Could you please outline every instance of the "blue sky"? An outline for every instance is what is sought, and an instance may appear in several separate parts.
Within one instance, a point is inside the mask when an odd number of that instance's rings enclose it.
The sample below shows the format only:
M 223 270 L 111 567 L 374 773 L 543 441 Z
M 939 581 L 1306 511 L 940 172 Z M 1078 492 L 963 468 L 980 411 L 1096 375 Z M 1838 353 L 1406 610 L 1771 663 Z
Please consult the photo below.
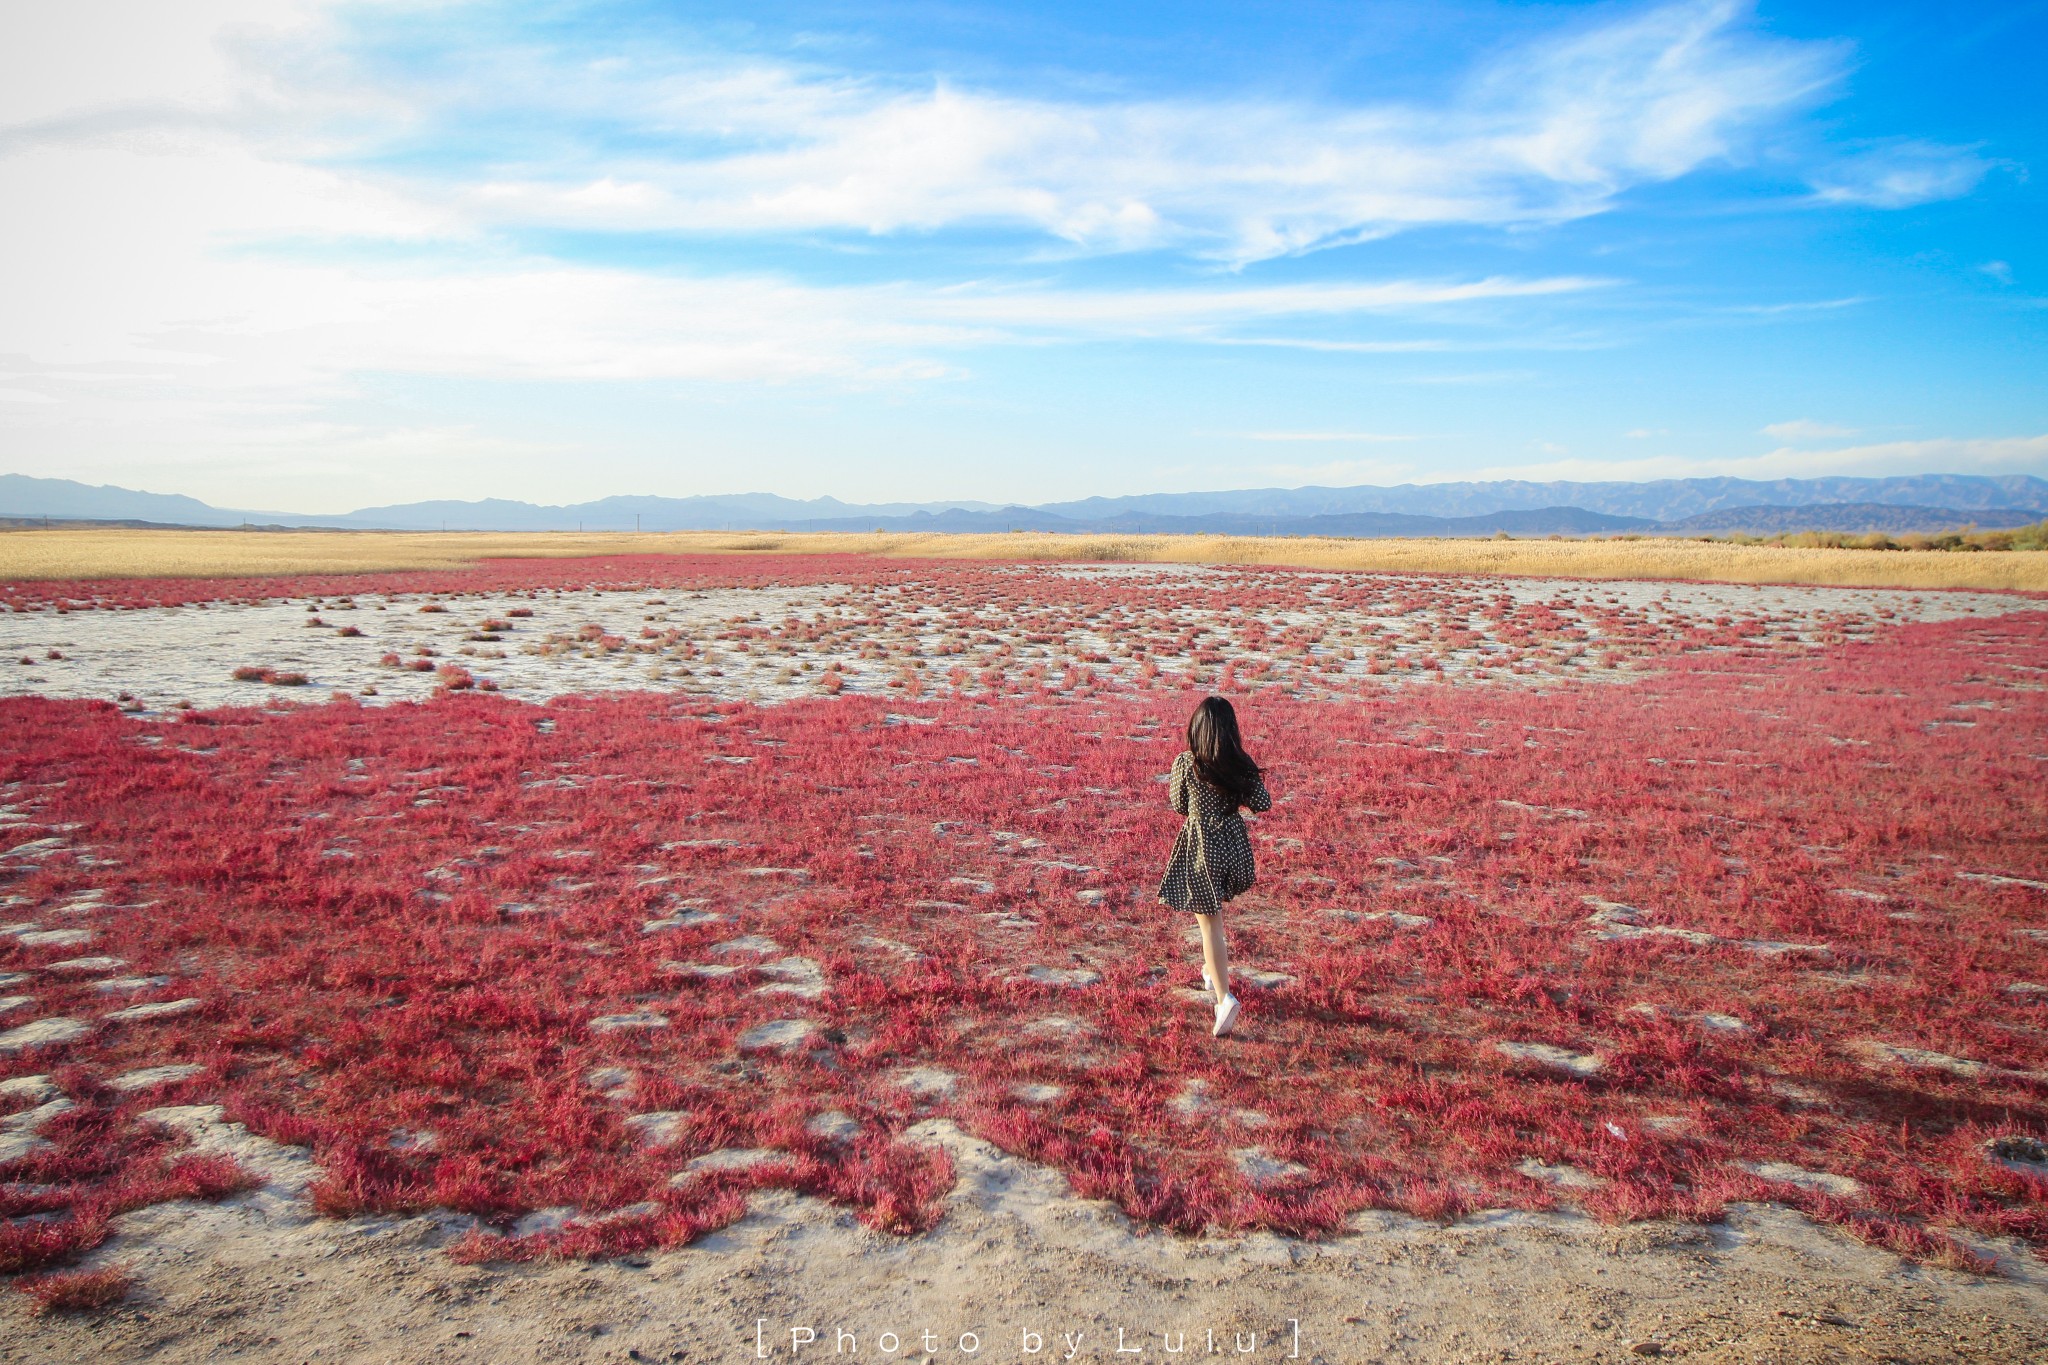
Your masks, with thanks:
M 1018 500 L 1275 484 L 1956 471 L 2048 474 L 2048 293 L 2038 66 L 2048 50 L 2048 3 L 1332 4 L 344 4 L 198 0 L 6 7 L 0 25 L 0 468 L 194 494 L 222 504 L 323 512 L 425 497 L 580 498 L 751 491 L 864 500 Z

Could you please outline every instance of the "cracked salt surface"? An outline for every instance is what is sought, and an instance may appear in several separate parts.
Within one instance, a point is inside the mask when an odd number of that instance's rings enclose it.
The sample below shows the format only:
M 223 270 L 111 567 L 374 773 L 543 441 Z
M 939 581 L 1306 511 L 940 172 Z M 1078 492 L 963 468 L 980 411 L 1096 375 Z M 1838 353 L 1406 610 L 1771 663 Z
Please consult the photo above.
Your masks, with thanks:
M 706 1173 L 746 1171 L 760 1165 L 789 1159 L 788 1154 L 774 1149 L 750 1148 L 746 1149 L 721 1149 L 692 1158 L 686 1165 L 684 1170 L 671 1179 L 670 1184 L 680 1186 Z
M 957 1073 L 936 1066 L 918 1066 L 901 1071 L 895 1079 L 897 1085 L 918 1098 L 932 1100 L 950 1098 L 955 1092 L 959 1079 Z
M 589 1021 L 588 1027 L 591 1032 L 602 1033 L 669 1028 L 671 1022 L 666 1016 L 652 1012 L 642 1012 L 597 1016 Z
M 835 1141 L 848 1141 L 861 1131 L 861 1123 L 839 1110 L 827 1110 L 813 1116 L 805 1125 L 806 1131 L 812 1135 Z
M 1565 1189 L 1587 1190 L 1602 1188 L 1610 1184 L 1609 1180 L 1569 1164 L 1546 1164 L 1533 1156 L 1520 1161 L 1516 1168 L 1522 1175 Z
M 0 1052 L 11 1052 L 33 1047 L 54 1045 L 76 1040 L 91 1034 L 92 1026 L 80 1020 L 64 1017 L 51 1017 L 30 1022 L 0 1034 Z
M 178 1082 L 205 1073 L 206 1067 L 194 1064 L 169 1064 L 142 1068 L 122 1073 L 110 1079 L 108 1083 L 111 1088 L 122 1091 L 135 1091 Z
M 1604 1064 L 1598 1056 L 1578 1053 L 1555 1045 L 1539 1043 L 1501 1041 L 1494 1044 L 1496 1050 L 1515 1060 L 1532 1062 L 1578 1075 L 1590 1075 L 1599 1072 Z
M 626 1117 L 624 1124 L 643 1146 L 658 1147 L 670 1145 L 680 1136 L 688 1114 L 676 1111 L 658 1111 Z
M 195 997 L 177 1000 L 146 1003 L 115 1010 L 104 1015 L 105 1019 L 116 1022 L 138 1022 L 181 1015 L 192 1012 L 200 1008 L 203 1002 Z
M 1862 1184 L 1850 1177 L 1832 1173 L 1811 1170 L 1783 1162 L 1750 1163 L 1745 1162 L 1738 1165 L 1764 1180 L 1810 1189 L 1839 1198 L 1854 1198 L 1865 1192 Z
M 384 653 L 459 665 L 511 696 L 538 701 L 569 694 L 654 688 L 769 702 L 816 694 L 825 669 L 840 666 L 850 692 L 880 691 L 886 662 L 922 658 L 980 666 L 982 656 L 946 657 L 935 648 L 943 627 L 932 611 L 896 595 L 823 584 L 794 587 L 706 589 L 672 593 L 651 613 L 643 592 L 586 590 L 445 600 L 442 611 L 420 612 L 432 596 L 361 594 L 351 610 L 322 603 L 323 628 L 308 628 L 306 606 L 290 601 L 184 607 L 0 614 L 0 655 L 35 656 L 38 666 L 0 672 L 0 694 L 106 699 L 128 694 L 146 711 L 183 701 L 208 708 L 346 691 L 372 703 L 429 698 L 440 683 L 435 673 L 383 666 Z M 1379 634 L 1433 624 L 1468 625 L 1472 613 L 1503 596 L 1523 605 L 1563 599 L 1575 610 L 1652 609 L 1664 620 L 1696 625 L 1726 616 L 1767 621 L 1774 632 L 1812 641 L 1839 615 L 1904 622 L 1992 616 L 2039 607 L 2032 598 L 1994 593 L 1625 581 L 1466 577 L 1430 584 L 1453 597 L 1405 611 L 1366 614 L 1313 598 L 1318 586 L 1376 580 L 1398 592 L 1401 576 L 1323 572 L 1288 576 L 1312 591 L 1310 610 L 1250 609 L 1248 618 L 1281 628 L 1300 625 L 1374 634 L 1370 642 L 1397 658 L 1429 652 L 1417 639 Z M 1003 574 L 1166 581 L 1190 578 L 1251 585 L 1271 575 L 1223 566 L 1108 565 L 997 568 Z M 884 629 L 830 641 L 778 640 L 769 649 L 732 633 L 735 618 L 845 627 L 847 608 L 880 610 L 891 619 Z M 1335 666 L 1341 679 L 1357 681 L 1368 665 L 1326 642 L 1292 658 L 1273 647 L 1223 649 L 1225 660 Z M 1450 672 L 1497 665 L 1502 643 L 1482 634 L 1475 644 L 1440 651 Z M 1045 654 L 1099 653 L 1113 645 L 1095 626 L 1076 621 Z M 307 675 L 303 689 L 232 680 L 233 669 L 254 666 Z M 980 621 L 972 630 L 1023 646 L 1022 630 Z M 478 627 L 514 606 L 534 613 L 492 633 Z M 616 641 L 611 650 L 572 637 L 592 624 Z M 1581 644 L 1601 649 L 1613 642 L 1589 622 Z M 1097 670 L 1114 679 L 1129 658 Z M 1193 622 L 1191 609 L 1175 608 L 1164 615 Z M 883 660 L 863 655 L 873 643 L 885 647 Z M 643 628 L 675 637 L 644 642 Z M 1565 676 L 1595 676 L 1572 666 Z
M 793 1051 L 807 1043 L 819 1030 L 817 1021 L 804 1019 L 771 1020 L 744 1031 L 737 1040 L 737 1046 L 741 1051 L 762 1050 Z

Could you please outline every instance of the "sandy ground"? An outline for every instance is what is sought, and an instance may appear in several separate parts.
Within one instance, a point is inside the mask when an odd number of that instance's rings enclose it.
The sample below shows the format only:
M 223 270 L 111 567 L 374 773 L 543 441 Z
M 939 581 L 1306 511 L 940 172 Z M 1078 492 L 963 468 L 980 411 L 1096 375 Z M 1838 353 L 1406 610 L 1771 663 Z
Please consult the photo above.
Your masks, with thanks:
M 780 1191 L 756 1196 L 749 1216 L 683 1250 L 593 1264 L 464 1267 L 440 1250 L 463 1226 L 451 1217 L 314 1220 L 296 1194 L 313 1172 L 301 1155 L 202 1119 L 182 1125 L 272 1176 L 271 1186 L 221 1206 L 165 1205 L 137 1212 L 93 1261 L 125 1263 L 141 1282 L 126 1304 L 99 1316 L 32 1317 L 19 1297 L 0 1304 L 0 1361 L 488 1362 L 825 1360 L 994 1361 L 1217 1358 L 1327 1362 L 1620 1361 L 1654 1357 L 1723 1362 L 2015 1362 L 2048 1359 L 2048 1288 L 2038 1262 L 2010 1257 L 2011 1278 L 1989 1281 L 1906 1264 L 1775 1206 L 1741 1206 L 1720 1226 L 1601 1226 L 1571 1215 L 1481 1214 L 1446 1227 L 1383 1214 L 1360 1215 L 1346 1236 L 1312 1245 L 1270 1235 L 1192 1240 L 1140 1234 L 1112 1206 L 1073 1198 L 1060 1174 L 1021 1162 L 937 1119 L 911 1131 L 949 1151 L 959 1176 L 946 1216 L 932 1232 L 903 1240 L 868 1231 L 835 1207 Z
M 1357 570 L 1943 588 L 2048 590 L 2048 551 L 1957 553 L 1747 546 L 1698 540 L 1368 539 L 1293 537 L 864 533 L 441 533 L 57 529 L 0 531 L 0 579 L 239 576 L 455 567 L 488 557 L 566 557 L 623 554 L 850 554 L 902 558 L 1009 560 L 1115 560 L 1160 563 L 1270 564 Z
M 312 601 L 0 615 L 0 695 L 134 699 L 148 712 L 186 701 L 201 707 L 260 704 L 268 695 L 318 699 L 337 689 L 373 702 L 426 698 L 439 683 L 433 672 L 405 672 L 378 663 L 386 652 L 460 665 L 512 696 L 539 702 L 562 694 L 656 688 L 766 703 L 815 693 L 824 668 L 844 668 L 849 692 L 882 691 L 891 665 L 919 658 L 977 669 L 1005 646 L 1022 662 L 1112 649 L 1116 644 L 1077 622 L 1049 645 L 1029 646 L 1015 622 L 991 621 L 986 632 L 1002 643 L 962 655 L 942 656 L 934 610 L 884 590 L 827 585 L 754 589 L 579 591 L 449 600 L 446 611 L 421 613 L 429 597 L 403 594 Z M 1465 624 L 1501 595 L 1523 602 L 1615 603 L 1651 612 L 1657 623 L 1685 630 L 1723 617 L 1764 622 L 1809 644 L 1834 624 L 1944 620 L 2041 608 L 2037 599 L 2000 593 L 1477 577 L 1432 585 L 1444 599 L 1404 616 L 1259 609 L 1260 591 L 1238 589 L 1257 569 L 1194 566 L 1078 565 L 1003 571 L 1080 578 L 1210 580 L 1217 595 L 1276 628 L 1311 621 L 1326 637 L 1310 654 L 1319 663 L 1351 641 L 1364 646 L 1377 632 Z M 872 612 L 889 617 L 889 626 L 860 636 L 748 654 L 732 648 L 735 621 L 824 623 Z M 679 633 L 684 641 L 637 654 L 583 646 L 540 652 L 549 637 L 567 638 L 588 624 L 638 646 L 642 630 Z M 1450 651 L 1420 639 L 1393 649 L 1387 657 L 1429 654 L 1454 675 L 1487 665 L 1499 644 L 1484 633 L 1477 646 Z M 243 665 L 303 673 L 309 685 L 288 690 L 232 680 Z M 1323 692 L 1365 682 L 1368 662 L 1361 659 L 1313 680 Z M 490 641 L 476 641 L 478 625 L 515 607 L 532 610 Z M 1232 648 L 1222 656 L 1240 662 L 1281 661 L 1276 652 Z M 1103 668 L 1109 679 L 1130 682 L 1135 661 L 1126 658 Z M 1201 610 L 1182 608 L 1168 615 L 1191 625 L 1211 619 Z M 1597 677 L 1592 658 L 1581 658 L 1562 672 Z M 861 653 L 868 642 L 884 651 L 879 659 Z M 683 653 L 702 644 L 709 656 Z M 1604 644 L 1596 628 L 1587 645 Z

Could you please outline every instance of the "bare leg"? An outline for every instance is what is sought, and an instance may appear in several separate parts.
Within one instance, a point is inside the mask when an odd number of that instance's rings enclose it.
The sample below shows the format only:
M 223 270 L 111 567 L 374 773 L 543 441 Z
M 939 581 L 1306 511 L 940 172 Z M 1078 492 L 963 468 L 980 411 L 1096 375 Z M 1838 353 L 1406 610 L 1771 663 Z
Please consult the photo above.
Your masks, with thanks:
M 1220 909 L 1214 913 L 1196 915 L 1200 928 L 1205 968 L 1214 988 L 1215 998 L 1219 1007 L 1229 994 L 1228 953 L 1222 925 L 1222 915 Z

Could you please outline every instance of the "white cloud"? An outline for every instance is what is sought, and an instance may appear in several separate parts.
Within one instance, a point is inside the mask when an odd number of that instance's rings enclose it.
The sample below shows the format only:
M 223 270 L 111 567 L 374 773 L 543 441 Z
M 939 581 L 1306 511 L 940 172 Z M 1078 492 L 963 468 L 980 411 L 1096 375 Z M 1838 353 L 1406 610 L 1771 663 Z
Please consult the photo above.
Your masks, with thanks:
M 1814 196 L 1819 202 L 1896 209 L 1963 196 L 1975 189 L 1996 163 L 1979 156 L 1971 149 L 1908 139 L 1883 144 L 1840 160 L 1813 177 Z
M 0 430 L 15 449 L 82 452 L 142 449 L 212 451 L 222 461 L 244 447 L 340 470 L 343 452 L 389 465 L 394 446 L 335 418 L 379 375 L 569 383 L 667 381 L 731 384 L 907 385 L 958 375 L 961 353 L 975 347 L 1123 337 L 1227 340 L 1235 327 L 1373 315 L 1440 318 L 1464 309 L 1598 288 L 1603 282 L 1573 277 L 1361 281 L 1320 286 L 1192 286 L 1124 290 L 895 284 L 827 287 L 766 275 L 687 276 L 559 264 L 464 242 L 460 223 L 355 176 L 270 162 L 229 137 L 191 133 L 151 152 L 124 146 L 36 147 L 0 157 L 0 201 L 37 205 L 35 213 L 0 216 L 0 389 Z M 474 444 L 456 428 L 431 422 L 407 429 L 416 448 L 444 439 L 453 459 Z M 402 249 L 337 254 L 324 244 L 333 233 Z
M 330 41 L 325 6 L 221 0 L 169 7 L 132 0 L 84 0 L 74 6 L 15 6 L 1 13 L 0 137 L 22 140 L 149 139 L 170 128 L 231 128 L 286 155 L 318 146 L 371 161 L 387 135 L 418 141 L 502 123 L 550 129 L 502 169 L 441 160 L 407 192 L 471 223 L 724 232 L 920 232 L 973 223 L 1025 227 L 1090 252 L 1168 246 L 1237 264 L 1437 223 L 1534 224 L 1598 213 L 1633 186 L 1676 178 L 1708 164 L 1750 161 L 1770 128 L 1835 85 L 1845 65 L 1838 45 L 1771 38 L 1752 28 L 1735 0 L 1684 0 L 1508 51 L 1434 103 L 1334 106 L 1260 99 L 1193 101 L 1052 100 L 939 83 L 916 87 L 717 53 L 627 47 L 613 60 L 485 41 L 425 79 L 396 67 L 350 66 Z
M 1635 428 L 1624 433 L 1625 438 L 1635 440 L 1649 439 L 1662 435 L 1667 435 L 1668 431 L 1661 429 Z
M 1810 441 L 1837 438 L 1855 434 L 1854 428 L 1805 419 L 1796 419 L 1767 425 L 1761 429 L 1763 433 L 1784 441 Z
M 1595 278 L 1563 276 L 1535 278 L 1491 277 L 1469 281 L 1403 280 L 1246 288 L 1191 287 L 1130 290 L 1024 289 L 959 289 L 900 294 L 917 315 L 1023 329 L 1044 326 L 1072 333 L 1099 331 L 1130 335 L 1194 335 L 1233 325 L 1284 318 L 1331 317 L 1362 314 L 1410 314 L 1465 304 L 1552 296 L 1602 288 L 1614 282 Z
M 1336 341 L 1312 338 L 1234 336 L 1213 338 L 1216 344 L 1249 347 L 1264 347 L 1344 354 L 1391 354 L 1444 352 L 1476 348 L 1473 342 L 1455 342 L 1438 338 L 1378 341 Z
M 970 347 L 1123 337 L 1371 353 L 1478 349 L 1490 338 L 1357 340 L 1271 335 L 1294 323 L 1376 316 L 1441 321 L 1613 285 L 1584 275 L 1386 280 L 1233 287 L 1208 276 L 1154 289 L 922 284 L 814 285 L 758 271 L 715 275 L 574 266 L 515 252 L 498 230 L 553 225 L 723 233 L 924 232 L 985 223 L 1026 229 L 1087 253 L 1163 246 L 1236 265 L 1434 223 L 1530 226 L 1602 211 L 1633 187 L 1753 159 L 1790 113 L 1832 90 L 1845 66 L 1840 47 L 1764 36 L 1733 0 L 1683 0 L 1510 51 L 1437 102 L 1339 107 L 1268 100 L 1152 101 L 1028 98 L 943 83 L 919 88 L 706 52 L 678 60 L 635 48 L 607 63 L 485 44 L 430 79 L 352 64 L 335 37 L 350 13 L 306 0 L 78 0 L 0 7 L 0 425 L 13 450 L 158 452 L 166 462 L 254 468 L 296 458 L 346 484 L 352 468 L 500 458 L 512 446 L 436 414 L 380 427 L 337 416 L 378 376 L 598 383 L 906 385 L 957 376 Z M 1868 152 L 1834 169 L 1822 198 L 1901 204 L 1961 183 L 1949 150 L 1911 142 Z M 500 121 L 549 133 L 487 172 L 449 158 L 417 177 L 376 157 L 393 144 L 439 152 Z M 1399 377 L 1401 384 L 1484 384 L 1529 379 L 1527 370 Z M 1368 439 L 1372 433 L 1276 433 L 1254 439 Z
M 1945 438 L 1877 443 L 1818 451 L 1783 448 L 1753 459 L 1732 461 L 1733 466 L 1765 468 L 1782 467 L 1785 475 L 1795 468 L 1816 473 L 1861 474 L 1873 475 L 1918 473 L 1930 470 L 1985 473 L 2040 473 L 2048 470 L 2048 434 L 2026 437 L 1986 438 Z
M 302 0 L 120 0 L 67 0 L 61 4 L 19 3 L 0 8 L 0 129 L 118 112 L 161 119 L 176 111 L 188 116 L 223 114 L 254 94 L 242 44 L 303 34 L 318 23 L 321 6 Z
M 1441 386 L 1511 384 L 1525 383 L 1538 377 L 1536 371 L 1523 369 L 1397 376 L 1389 378 L 1387 382 L 1407 386 Z
M 812 286 L 770 276 L 664 276 L 479 253 L 472 260 L 438 250 L 424 263 L 348 262 L 321 252 L 226 250 L 207 213 L 168 191 L 171 180 L 204 187 L 203 201 L 286 234 L 345 224 L 385 238 L 422 237 L 446 226 L 371 186 L 213 150 L 170 159 L 113 151 L 40 152 L 0 160 L 0 198 L 43 205 L 41 212 L 0 221 L 0 285 L 11 305 L 0 317 L 0 354 L 21 355 L 37 370 L 116 366 L 109 379 L 150 374 L 205 388 L 293 391 L 370 371 L 547 380 L 697 379 L 776 382 L 819 377 L 863 380 L 945 374 L 947 353 L 965 345 L 1102 336 L 1216 338 L 1238 325 L 1302 318 L 1434 314 L 1468 305 L 1584 291 L 1604 282 L 1574 277 L 1372 281 L 1303 286 L 1089 290 L 1053 287 Z M 124 225 L 152 217 L 154 232 L 136 237 Z
M 1363 315 L 1409 315 L 1580 291 L 1604 282 L 1580 278 L 1379 281 L 1300 286 L 1080 290 L 1049 287 L 815 286 L 763 274 L 694 276 L 558 264 L 496 247 L 480 224 L 530 220 L 535 185 L 516 181 L 438 189 L 315 152 L 364 149 L 320 122 L 342 110 L 355 131 L 432 125 L 437 99 L 470 100 L 475 89 L 408 88 L 394 72 L 372 79 L 335 56 L 320 7 L 212 0 L 171 12 L 129 0 L 83 0 L 77 7 L 9 7 L 0 22 L 0 201 L 31 209 L 0 216 L 0 356 L 19 356 L 9 390 L 45 401 L 8 403 L 9 419 L 107 432 L 159 424 L 269 434 L 283 451 L 312 441 L 307 415 L 351 396 L 364 376 L 389 374 L 523 380 L 898 383 L 956 375 L 962 346 L 1103 336 L 1226 340 L 1243 324 Z M 636 109 L 681 142 L 693 136 L 724 151 L 655 165 L 674 182 L 655 186 L 624 164 L 600 164 L 573 184 L 541 186 L 591 222 L 630 223 L 679 203 L 677 186 L 695 182 L 708 222 L 928 226 L 1060 200 L 1051 217 L 1082 237 L 1156 231 L 1143 211 L 1037 186 L 1026 173 L 1086 177 L 1132 150 L 1097 145 L 1111 121 L 1125 143 L 1186 142 L 1223 114 L 1022 103 L 944 89 L 913 95 L 751 63 L 649 73 L 631 62 L 565 68 L 555 55 L 485 48 L 476 59 L 496 88 L 554 112 Z M 1172 173 L 1192 186 L 1201 170 L 1190 162 Z M 769 163 L 807 172 L 756 176 Z
M 1867 296 L 1851 296 L 1831 299 L 1808 301 L 1793 301 L 1774 304 L 1748 305 L 1736 305 L 1723 310 L 1731 313 L 1766 316 L 1808 312 L 1826 312 L 1859 305 L 1870 301 Z
M 1444 479 L 1497 479 L 1631 481 L 1720 476 L 1762 480 L 1830 475 L 1877 476 L 1926 473 L 1931 470 L 1951 473 L 2048 475 L 2048 434 L 1998 438 L 1942 438 L 1882 443 L 1822 450 L 1786 447 L 1755 456 L 1695 458 L 1671 455 L 1612 461 L 1580 458 L 1532 465 L 1493 466 L 1443 475 Z
M 526 101 L 630 119 L 646 133 L 630 154 L 598 146 L 459 188 L 453 202 L 480 221 L 743 233 L 836 229 L 880 234 L 989 223 L 1034 229 L 1091 252 L 1169 246 L 1239 264 L 1436 223 L 1528 225 L 1599 213 L 1632 186 L 1674 179 L 1708 164 L 1747 162 L 1770 127 L 1832 87 L 1844 67 L 1839 46 L 1770 38 L 1746 26 L 1746 6 L 1727 0 L 1686 0 L 1506 53 L 1439 103 L 1332 107 L 1267 100 L 1080 102 L 1018 97 L 942 82 L 920 89 L 709 56 L 663 69 L 642 62 L 564 71 L 542 54 L 500 54 L 483 85 L 414 94 L 424 105 L 489 103 L 513 89 Z
M 1262 442 L 1338 442 L 1361 443 L 1394 443 L 1412 441 L 1420 438 L 1413 435 L 1363 432 L 1327 431 L 1269 431 L 1243 433 L 1244 439 Z
M 1282 463 L 1256 465 L 1236 468 L 1216 486 L 1226 488 L 1246 486 L 1247 478 L 1269 481 L 1282 486 L 1341 486 L 1367 483 L 1389 485 L 1419 481 L 1418 476 L 1428 477 L 1413 461 L 1367 460 L 1342 460 L 1313 465 Z

